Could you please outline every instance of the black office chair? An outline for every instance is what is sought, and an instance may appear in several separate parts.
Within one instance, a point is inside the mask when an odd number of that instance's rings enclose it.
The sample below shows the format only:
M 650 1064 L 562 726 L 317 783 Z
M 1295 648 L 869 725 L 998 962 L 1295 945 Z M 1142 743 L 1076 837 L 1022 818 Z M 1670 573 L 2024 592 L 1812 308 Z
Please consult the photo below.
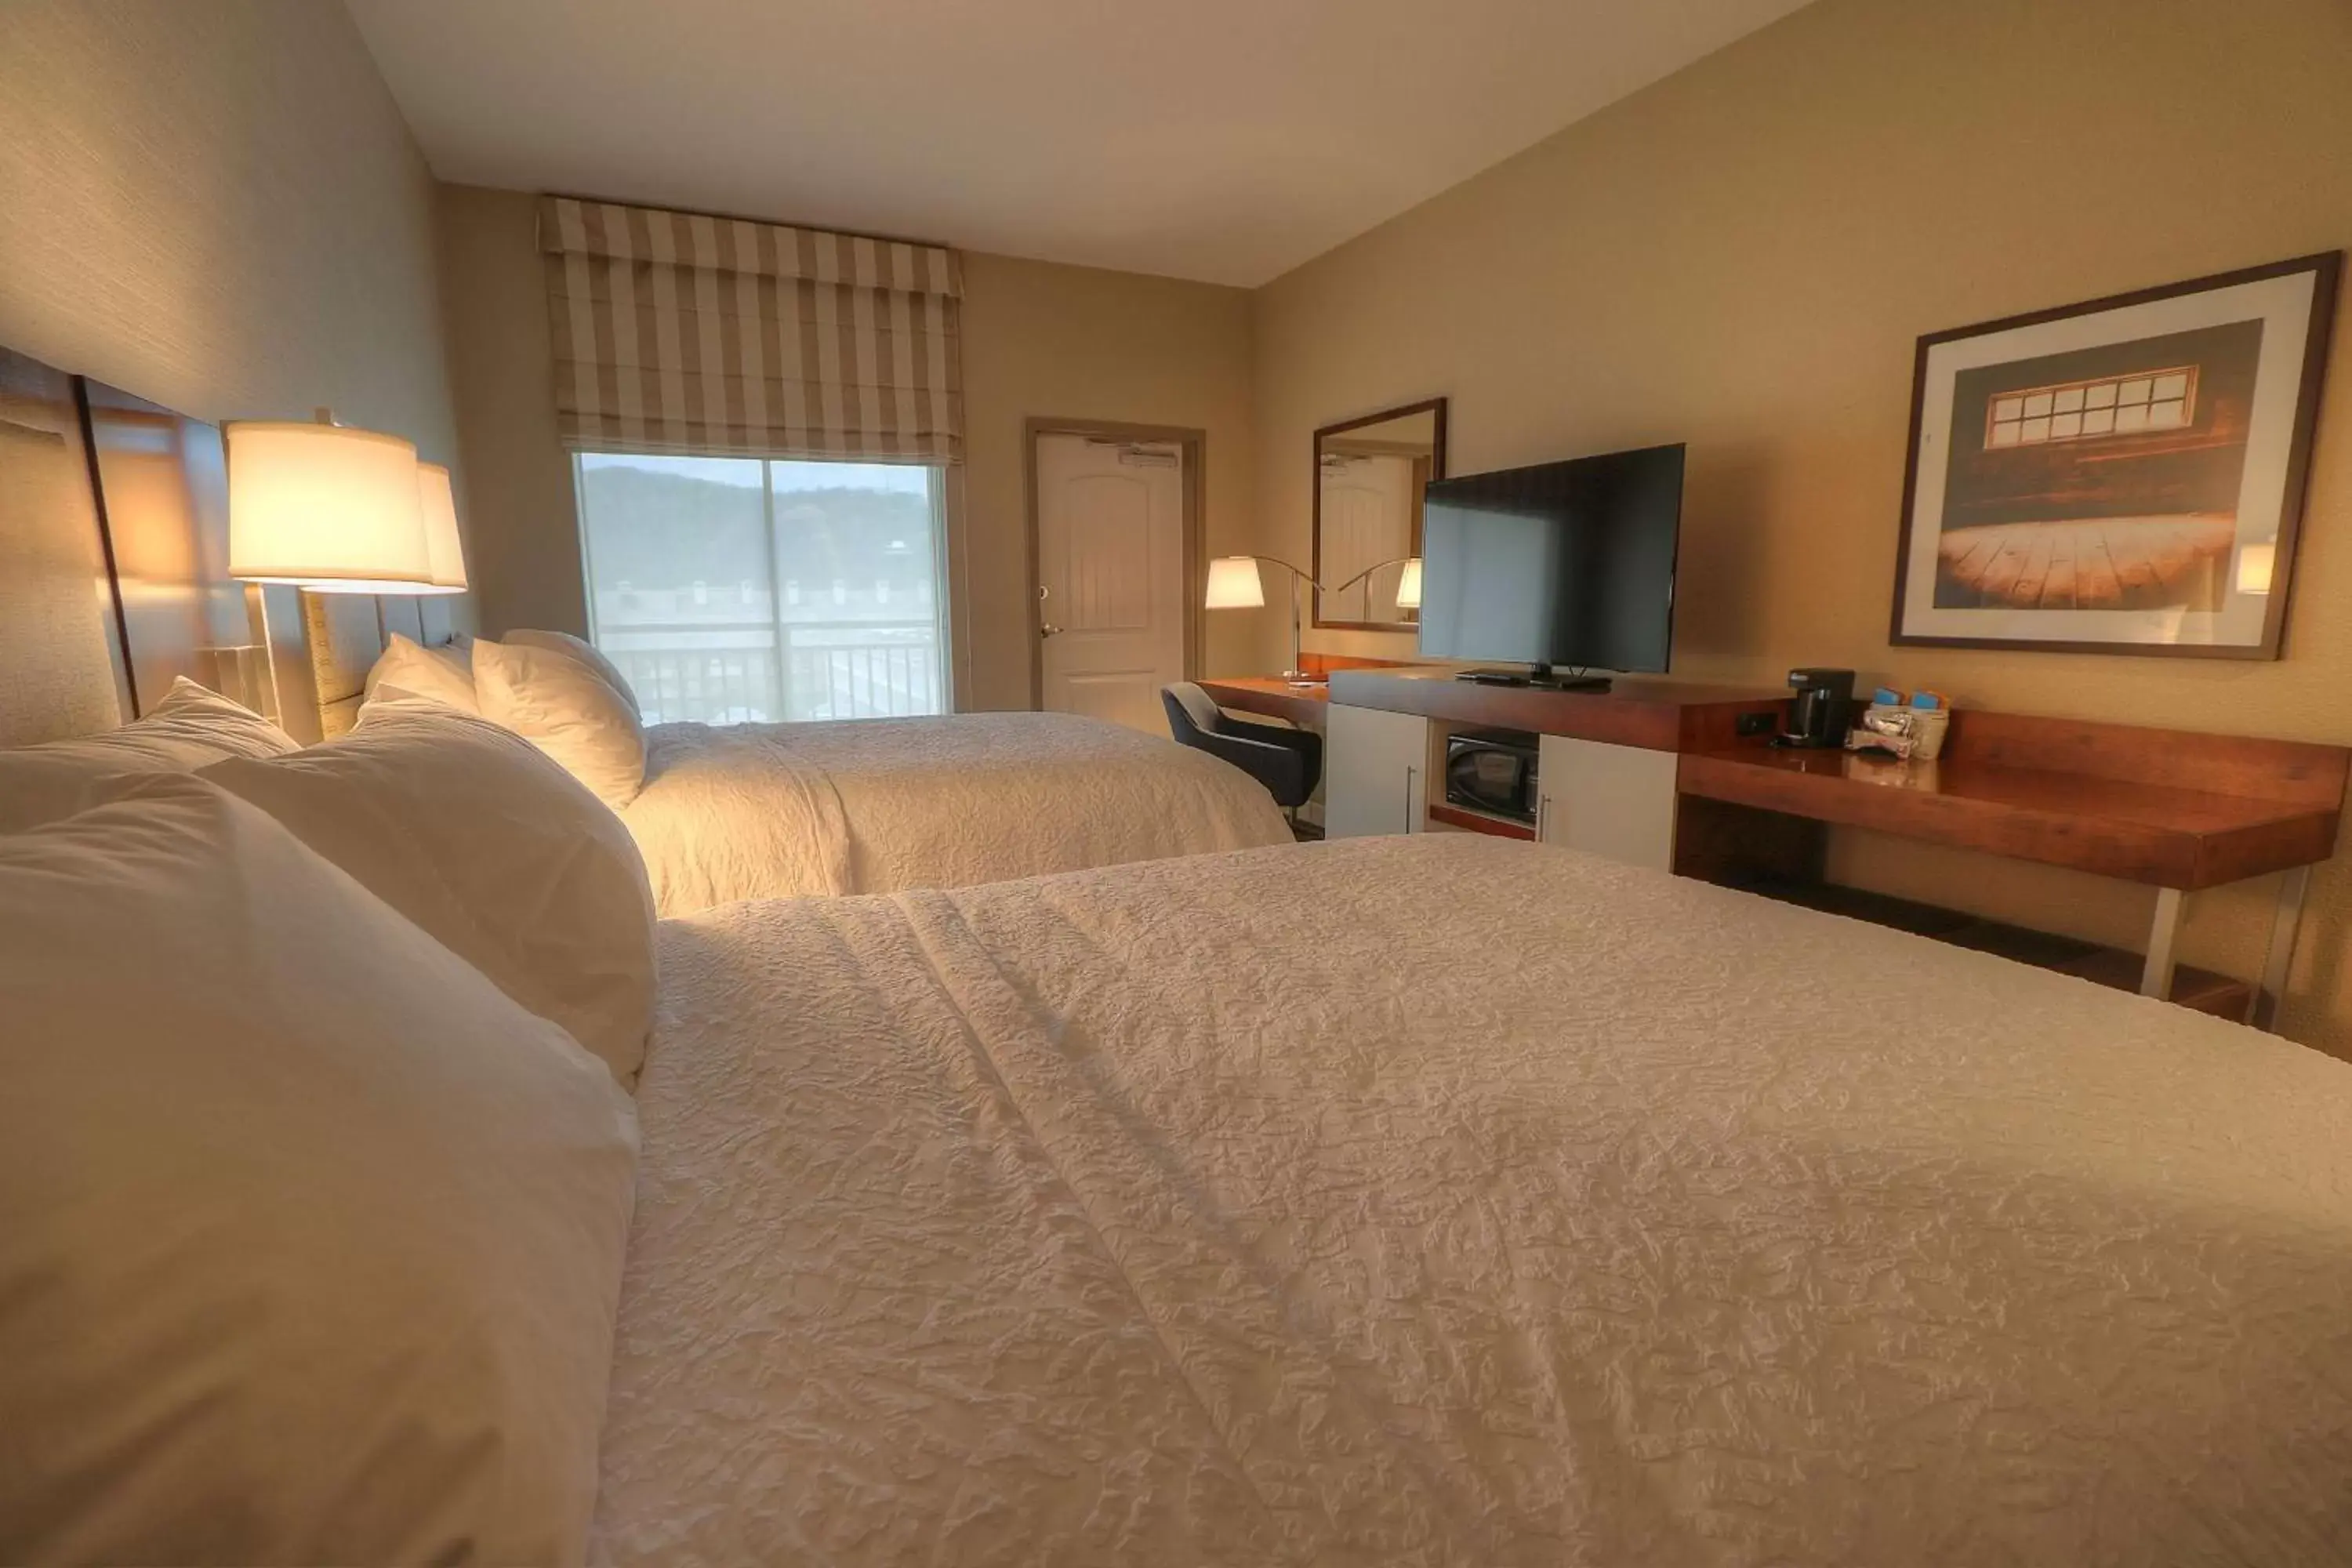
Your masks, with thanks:
M 1180 743 L 1207 752 L 1242 769 L 1266 787 L 1278 805 L 1292 813 L 1311 796 L 1320 778 L 1324 738 L 1316 731 L 1241 721 L 1223 711 L 1197 683 L 1181 682 L 1163 687 L 1161 696 L 1172 736 Z

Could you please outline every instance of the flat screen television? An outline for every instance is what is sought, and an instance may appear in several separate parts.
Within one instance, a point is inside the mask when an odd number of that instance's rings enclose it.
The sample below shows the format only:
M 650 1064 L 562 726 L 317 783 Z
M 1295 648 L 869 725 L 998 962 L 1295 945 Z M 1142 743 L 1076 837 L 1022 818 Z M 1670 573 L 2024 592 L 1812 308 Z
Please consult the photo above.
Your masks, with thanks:
M 1664 672 L 1668 667 L 1685 448 L 1678 444 L 1439 480 L 1426 488 L 1419 650 L 1433 659 L 1510 661 L 1531 670 L 1473 671 L 1468 678 L 1605 688 L 1606 681 L 1582 678 L 1581 671 Z

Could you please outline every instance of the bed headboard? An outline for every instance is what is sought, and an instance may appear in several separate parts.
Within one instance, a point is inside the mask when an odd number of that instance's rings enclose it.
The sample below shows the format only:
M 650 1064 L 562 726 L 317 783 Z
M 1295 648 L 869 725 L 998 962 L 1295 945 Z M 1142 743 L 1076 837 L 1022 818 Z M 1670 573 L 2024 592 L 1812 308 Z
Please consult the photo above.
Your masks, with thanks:
M 270 712 L 298 741 L 313 742 L 351 727 L 365 676 L 393 630 L 428 644 L 449 640 L 454 623 L 450 601 L 314 595 L 238 584 L 227 576 L 228 501 L 224 446 L 219 427 L 0 348 L 0 747 L 107 730 L 152 707 L 182 674 Z
M 80 384 L 101 527 L 113 568 L 134 712 L 144 712 L 168 691 L 175 677 L 185 676 L 244 701 L 257 702 L 265 695 L 237 679 L 238 669 L 222 668 L 222 652 L 261 643 L 244 586 L 227 576 L 228 521 L 225 448 L 219 428 L 85 377 Z
M 90 463 L 73 378 L 24 356 L 0 349 L 0 745 L 29 744 L 110 728 L 131 711 L 121 631 L 95 498 Z
M 305 594 L 301 595 L 300 622 L 308 665 L 309 691 L 322 738 L 344 733 L 356 721 L 367 674 L 395 632 L 426 647 L 451 641 L 454 635 L 447 599 L 437 596 L 419 597 Z

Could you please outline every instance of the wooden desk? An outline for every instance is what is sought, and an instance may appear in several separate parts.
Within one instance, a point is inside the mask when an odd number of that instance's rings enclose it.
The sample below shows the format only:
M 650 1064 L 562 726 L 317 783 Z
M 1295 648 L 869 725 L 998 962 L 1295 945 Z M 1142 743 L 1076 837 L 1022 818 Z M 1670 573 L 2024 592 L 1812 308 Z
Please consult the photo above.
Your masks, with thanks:
M 1281 718 L 1304 728 L 1321 728 L 1329 699 L 1328 684 L 1319 682 L 1309 686 L 1295 686 L 1278 678 L 1234 678 L 1198 682 L 1219 707 Z
M 1848 826 L 2133 880 L 2159 889 L 2138 987 L 2144 994 L 2177 999 L 2174 948 L 2189 893 L 2267 873 L 2284 872 L 2260 984 L 2241 990 L 2245 1017 L 2269 1026 L 2286 979 L 2311 866 L 2333 855 L 2352 758 L 2342 747 L 1969 711 L 1956 714 L 1941 760 L 1906 763 L 1845 753 L 1746 748 L 1683 755 L 1675 789 L 1685 801 L 1713 802 L 1813 823 Z M 1773 845 L 1781 864 L 1741 866 L 1723 847 L 1741 833 L 1702 809 L 1691 814 L 1694 837 L 1707 829 L 1709 863 L 1691 868 L 1713 879 L 1740 881 L 1742 871 L 1788 875 L 1786 835 Z M 2086 968 L 2113 973 L 2113 962 L 2081 959 Z

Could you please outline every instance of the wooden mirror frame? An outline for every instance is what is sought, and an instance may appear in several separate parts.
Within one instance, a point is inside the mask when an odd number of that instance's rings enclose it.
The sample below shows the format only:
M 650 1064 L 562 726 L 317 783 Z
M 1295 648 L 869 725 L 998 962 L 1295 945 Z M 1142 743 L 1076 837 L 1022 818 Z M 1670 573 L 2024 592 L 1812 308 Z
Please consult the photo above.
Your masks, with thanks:
M 1311 626 L 1318 629 L 1342 629 L 1391 633 L 1416 633 L 1419 621 L 1378 622 L 1326 618 L 1323 612 L 1321 583 L 1324 574 L 1321 466 L 1326 438 L 1424 413 L 1432 415 L 1433 426 L 1428 479 L 1433 481 L 1446 477 L 1447 397 L 1441 395 L 1318 427 L 1314 433 L 1310 457 L 1311 535 L 1310 540 Z M 1410 554 L 1421 553 L 1423 521 L 1418 515 L 1412 520 Z

